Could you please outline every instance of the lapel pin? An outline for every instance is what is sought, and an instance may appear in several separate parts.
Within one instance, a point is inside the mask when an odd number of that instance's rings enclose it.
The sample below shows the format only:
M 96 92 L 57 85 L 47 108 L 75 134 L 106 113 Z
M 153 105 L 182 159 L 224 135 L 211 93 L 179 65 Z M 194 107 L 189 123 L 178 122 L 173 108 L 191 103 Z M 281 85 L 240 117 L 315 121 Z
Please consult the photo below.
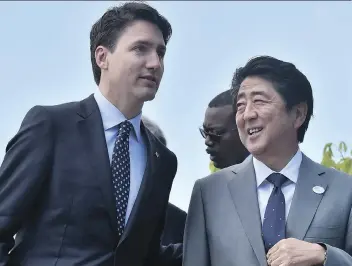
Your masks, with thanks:
M 156 150 L 155 155 L 158 159 L 159 158 L 159 154 Z
M 326 191 L 325 190 L 323 187 L 319 186 L 314 186 L 312 190 L 317 194 L 322 194 Z

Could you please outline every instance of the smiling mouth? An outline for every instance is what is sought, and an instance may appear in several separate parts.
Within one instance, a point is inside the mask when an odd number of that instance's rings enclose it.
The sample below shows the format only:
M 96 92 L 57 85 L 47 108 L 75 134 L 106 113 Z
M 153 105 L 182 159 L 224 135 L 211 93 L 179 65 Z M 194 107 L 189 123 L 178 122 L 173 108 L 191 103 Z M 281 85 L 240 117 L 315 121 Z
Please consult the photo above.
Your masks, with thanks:
M 247 130 L 247 133 L 251 136 L 255 135 L 262 131 L 264 129 L 261 127 L 254 127 L 256 128 L 251 128 Z

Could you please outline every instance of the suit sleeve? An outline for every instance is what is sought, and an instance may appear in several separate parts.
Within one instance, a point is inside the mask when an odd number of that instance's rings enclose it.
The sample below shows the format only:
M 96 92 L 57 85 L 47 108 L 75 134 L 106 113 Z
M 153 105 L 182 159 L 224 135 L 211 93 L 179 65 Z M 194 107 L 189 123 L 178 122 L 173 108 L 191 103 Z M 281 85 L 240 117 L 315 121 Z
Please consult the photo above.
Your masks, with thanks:
M 195 184 L 193 189 L 189 208 L 186 223 L 184 239 L 183 256 L 183 266 L 207 266 L 211 265 L 207 240 L 206 225 L 202 195 L 200 180 L 197 180 Z
M 11 139 L 6 148 L 6 153 L 2 164 L 0 168 L 0 260 L 0 266 L 4 266 L 8 264 L 9 252 L 14 245 L 14 241 L 13 237 L 18 231 L 22 222 L 29 218 L 31 214 L 31 209 L 42 185 L 51 168 L 51 157 L 53 146 L 53 139 L 50 121 L 44 107 L 35 106 L 26 115 L 17 134 Z
M 345 249 L 343 250 L 332 246 L 327 244 L 323 244 L 326 246 L 327 254 L 326 261 L 324 265 L 325 266 L 333 266 L 337 265 L 342 266 L 352 266 L 352 211 L 351 209 L 350 213 L 348 225 L 347 230 L 345 237 Z

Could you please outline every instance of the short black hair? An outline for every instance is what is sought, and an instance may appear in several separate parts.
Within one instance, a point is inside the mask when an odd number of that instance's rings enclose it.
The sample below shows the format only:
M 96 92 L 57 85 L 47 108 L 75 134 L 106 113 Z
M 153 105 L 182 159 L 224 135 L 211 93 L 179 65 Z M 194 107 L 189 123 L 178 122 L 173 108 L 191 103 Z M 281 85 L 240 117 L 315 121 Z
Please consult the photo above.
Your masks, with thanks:
M 210 108 L 217 107 L 221 107 L 229 105 L 231 106 L 233 103 L 233 91 L 230 89 L 221 93 L 216 96 L 209 102 L 208 107 Z
M 107 10 L 103 15 L 92 27 L 90 34 L 90 42 L 91 62 L 93 71 L 94 79 L 98 86 L 100 82 L 101 70 L 97 64 L 96 65 L 95 52 L 96 48 L 101 45 L 107 48 L 112 52 L 115 48 L 118 38 L 127 26 L 128 26 L 133 22 L 139 20 L 147 21 L 156 25 L 161 30 L 165 44 L 168 42 L 172 34 L 172 27 L 166 18 L 159 14 L 157 10 L 145 3 L 139 2 L 128 2 L 116 7 L 113 7 Z
M 143 123 L 148 129 L 160 142 L 166 146 L 167 146 L 167 142 L 163 132 L 157 124 L 145 116 L 142 116 L 142 119 Z
M 291 110 L 296 105 L 302 103 L 306 103 L 308 108 L 306 120 L 304 122 L 298 130 L 297 137 L 299 142 L 303 142 L 311 117 L 313 114 L 313 94 L 311 85 L 306 76 L 296 68 L 294 64 L 287 62 L 268 56 L 260 56 L 250 59 L 246 65 L 237 69 L 234 74 L 231 85 L 233 92 L 233 98 L 234 110 L 236 106 L 238 91 L 243 80 L 248 77 L 253 76 L 262 78 L 273 83 L 274 88 L 281 96 L 285 102 L 287 110 Z

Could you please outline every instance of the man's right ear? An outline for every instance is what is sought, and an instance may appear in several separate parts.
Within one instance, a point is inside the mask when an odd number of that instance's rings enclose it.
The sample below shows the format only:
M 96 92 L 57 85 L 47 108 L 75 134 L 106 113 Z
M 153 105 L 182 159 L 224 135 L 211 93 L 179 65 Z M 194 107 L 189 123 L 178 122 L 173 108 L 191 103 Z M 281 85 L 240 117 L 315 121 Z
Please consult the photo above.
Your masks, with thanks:
M 95 60 L 97 65 L 102 69 L 107 69 L 109 64 L 108 63 L 108 49 L 102 46 L 98 46 L 95 51 Z

